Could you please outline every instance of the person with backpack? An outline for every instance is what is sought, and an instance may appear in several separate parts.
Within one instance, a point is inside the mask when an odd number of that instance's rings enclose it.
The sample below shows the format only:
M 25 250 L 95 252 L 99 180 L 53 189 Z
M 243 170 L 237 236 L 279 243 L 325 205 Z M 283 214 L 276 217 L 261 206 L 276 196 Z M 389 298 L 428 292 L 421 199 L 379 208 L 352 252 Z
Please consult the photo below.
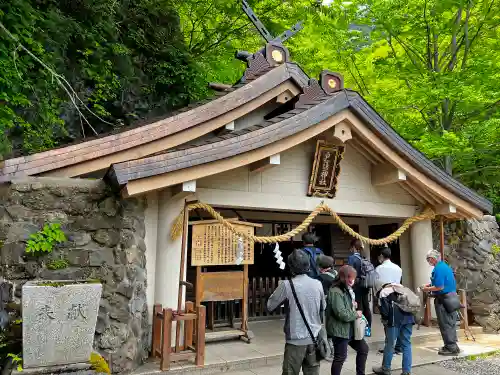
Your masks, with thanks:
M 386 338 L 382 362 L 382 366 L 373 368 L 373 372 L 378 375 L 391 375 L 391 365 L 394 353 L 396 342 L 399 341 L 402 353 L 402 375 L 408 375 L 411 373 L 412 361 L 412 353 L 411 340 L 413 325 L 416 323 L 415 316 L 420 310 L 421 305 L 420 298 L 408 288 L 400 284 L 395 284 L 391 283 L 382 285 L 380 281 L 376 293 L 379 303 L 379 308 L 386 334 Z
M 386 245 L 382 250 L 379 258 L 380 264 L 375 270 L 378 276 L 378 282 L 381 284 L 388 284 L 393 283 L 398 284 L 402 283 L 402 269 L 396 264 L 391 261 L 391 249 Z M 398 337 L 396 344 L 394 352 L 397 355 L 401 354 L 401 343 Z M 378 352 L 383 353 L 385 349 L 382 349 Z
M 374 267 L 371 262 L 362 256 L 361 253 L 363 249 L 363 244 L 361 240 L 357 239 L 352 239 L 350 249 L 352 253 L 348 259 L 348 264 L 356 270 L 357 276 L 356 282 L 353 288 L 355 295 L 358 307 L 362 312 L 368 323 L 366 332 L 366 336 L 371 337 L 372 315 L 369 302 L 369 296 L 371 288 L 373 288 L 377 279 L 377 274 Z
M 319 276 L 320 274 L 319 269 L 317 265 L 317 260 L 318 256 L 323 255 L 322 250 L 314 246 L 316 240 L 316 236 L 312 233 L 308 232 L 303 234 L 302 239 L 304 245 L 302 249 L 309 256 L 310 262 L 310 267 L 308 273 L 307 273 L 311 278 L 319 280 Z

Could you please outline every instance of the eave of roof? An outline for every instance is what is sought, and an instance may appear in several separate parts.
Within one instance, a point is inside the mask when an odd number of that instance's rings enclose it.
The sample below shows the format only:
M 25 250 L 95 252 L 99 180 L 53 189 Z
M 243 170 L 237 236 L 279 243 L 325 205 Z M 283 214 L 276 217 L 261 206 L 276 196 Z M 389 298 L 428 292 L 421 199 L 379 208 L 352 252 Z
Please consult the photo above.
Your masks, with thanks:
M 9 181 L 19 176 L 36 175 L 63 168 L 130 149 L 161 139 L 190 128 L 215 118 L 252 100 L 287 80 L 291 80 L 300 87 L 306 86 L 309 78 L 298 65 L 290 62 L 277 67 L 261 66 L 241 83 L 236 84 L 228 92 L 218 93 L 214 97 L 188 106 L 175 112 L 170 116 L 161 120 L 118 133 L 104 136 L 83 142 L 31 155 L 5 160 L 0 171 L 0 183 Z M 255 82 L 264 75 L 265 79 L 258 80 L 259 84 Z
M 465 186 L 443 171 L 410 145 L 388 124 L 377 113 L 358 93 L 350 90 L 343 90 L 330 96 L 324 96 L 308 103 L 300 105 L 295 109 L 259 125 L 219 137 L 214 137 L 199 143 L 192 143 L 169 151 L 163 154 L 116 164 L 110 168 L 107 178 L 116 185 L 123 186 L 128 182 L 212 162 L 254 150 L 292 135 L 312 126 L 344 110 L 349 109 L 366 124 L 386 143 L 391 145 L 396 152 L 407 160 L 417 169 L 457 196 L 485 212 L 492 213 L 493 206 L 491 202 Z

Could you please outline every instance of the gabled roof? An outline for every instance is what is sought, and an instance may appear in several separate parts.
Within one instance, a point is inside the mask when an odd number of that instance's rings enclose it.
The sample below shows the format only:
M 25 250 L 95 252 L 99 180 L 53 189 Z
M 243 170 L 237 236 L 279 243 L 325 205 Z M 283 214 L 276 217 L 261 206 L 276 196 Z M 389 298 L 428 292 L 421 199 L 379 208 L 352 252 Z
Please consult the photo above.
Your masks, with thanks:
M 349 111 L 365 124 L 379 138 L 416 169 L 455 195 L 484 212 L 492 212 L 492 203 L 472 190 L 468 188 L 440 169 L 422 154 L 410 145 L 388 124 L 377 113 L 358 93 L 350 90 L 342 90 L 329 95 L 324 95 L 315 99 L 299 105 L 294 109 L 261 124 L 239 131 L 195 143 L 191 143 L 171 150 L 160 155 L 130 161 L 113 165 L 108 174 L 108 179 L 114 184 L 122 187 L 132 181 L 139 180 L 183 170 L 196 166 L 205 165 L 240 155 L 249 153 L 298 134 L 342 112 Z
M 319 82 L 308 77 L 299 66 L 289 61 L 289 53 L 280 43 L 271 42 L 248 59 L 248 67 L 239 83 L 226 92 L 217 94 L 215 98 L 192 105 L 165 119 L 124 132 L 37 154 L 5 161 L 0 173 L 0 182 L 8 181 L 18 176 L 33 175 L 55 175 L 76 176 L 93 171 L 108 169 L 106 178 L 114 185 L 123 189 L 125 196 L 173 185 L 190 180 L 189 176 L 199 178 L 251 163 L 283 151 L 318 135 L 345 120 L 353 129 L 352 147 L 365 150 L 376 162 L 387 162 L 409 174 L 409 181 L 401 185 L 424 204 L 430 202 L 436 205 L 443 203 L 454 204 L 463 216 L 479 216 L 479 212 L 492 212 L 491 202 L 465 186 L 440 169 L 397 134 L 357 92 L 343 89 L 343 78 L 334 72 L 322 71 Z M 287 91 L 294 91 L 293 109 L 260 124 L 245 129 L 195 142 L 199 138 L 250 112 Z
M 7 160 L 0 167 L 0 182 L 5 182 L 20 176 L 45 174 L 52 171 L 51 175 L 58 175 L 58 170 L 62 170 L 62 175 L 71 177 L 107 168 L 114 163 L 145 156 L 170 148 L 199 137 L 225 125 L 223 115 L 226 115 L 228 123 L 263 104 L 264 99 L 271 100 L 265 94 L 289 81 L 296 85 L 297 91 L 307 83 L 308 77 L 295 63 L 286 63 L 277 67 L 270 65 L 261 54 L 257 54 L 250 60 L 242 80 L 225 92 L 216 93 L 214 97 L 188 106 L 161 120 L 128 130 L 48 151 Z M 88 168 L 75 168 L 73 172 L 65 173 L 63 169 L 82 163 L 87 164 L 94 161 Z M 210 123 L 201 130 L 197 125 Z M 285 85 L 282 90 L 295 89 Z M 227 115 L 232 111 L 236 112 L 231 116 Z M 175 139 L 171 136 L 182 134 Z M 245 106 L 241 112 L 236 110 Z M 196 131 L 188 132 L 196 127 Z

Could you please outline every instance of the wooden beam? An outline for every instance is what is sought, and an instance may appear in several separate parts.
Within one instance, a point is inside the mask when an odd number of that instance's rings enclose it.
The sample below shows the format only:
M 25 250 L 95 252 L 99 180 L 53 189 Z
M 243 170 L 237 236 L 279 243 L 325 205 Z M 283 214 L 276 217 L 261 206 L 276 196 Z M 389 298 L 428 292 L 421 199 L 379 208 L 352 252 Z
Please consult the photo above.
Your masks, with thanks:
M 334 128 L 334 132 L 333 136 L 337 139 L 344 143 L 352 139 L 351 128 L 346 122 L 342 121 L 341 122 L 335 125 Z
M 218 83 L 214 82 L 212 82 L 208 84 L 209 88 L 214 89 L 212 90 L 226 92 L 230 90 L 231 90 L 232 86 L 227 84 Z
M 194 181 L 187 181 L 182 183 L 178 185 L 173 186 L 172 191 L 172 198 L 179 199 L 185 198 L 186 196 L 190 195 L 195 192 L 196 192 L 196 180 L 192 180 Z
M 418 193 L 410 187 L 407 183 L 408 182 L 400 182 L 399 185 L 402 188 L 408 193 L 412 196 L 420 203 L 424 205 L 427 203 L 426 199 L 424 198 Z
M 456 206 L 446 203 L 435 206 L 434 209 L 435 213 L 439 215 L 444 215 L 455 214 L 457 211 Z
M 300 93 L 301 92 L 293 88 L 290 89 L 285 91 L 280 94 L 276 97 L 276 102 L 280 104 L 283 104 L 289 101 Z
M 383 163 L 384 159 L 380 156 L 369 146 L 363 143 L 361 139 L 354 137 L 349 144 L 354 144 L 362 155 L 369 160 L 373 160 L 374 164 Z
M 258 161 L 254 163 L 250 164 L 249 169 L 251 173 L 261 172 L 264 170 L 280 164 L 280 154 L 276 154 L 271 156 L 264 159 Z
M 375 186 L 381 186 L 406 181 L 407 178 L 406 173 L 390 164 L 384 164 L 380 165 L 372 166 L 371 175 L 372 184 Z

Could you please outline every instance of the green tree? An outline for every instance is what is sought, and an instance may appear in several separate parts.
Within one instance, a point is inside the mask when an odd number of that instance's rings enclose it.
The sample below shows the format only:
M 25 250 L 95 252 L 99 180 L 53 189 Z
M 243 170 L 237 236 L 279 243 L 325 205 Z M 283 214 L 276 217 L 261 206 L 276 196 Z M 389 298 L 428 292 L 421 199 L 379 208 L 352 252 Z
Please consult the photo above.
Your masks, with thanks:
M 293 41 L 296 59 L 304 64 L 308 71 L 316 74 L 321 68 L 328 67 L 344 73 L 348 85 L 354 86 L 404 137 L 444 169 L 498 202 L 500 171 L 496 166 L 500 160 L 498 137 L 498 123 L 500 98 L 498 53 L 500 40 L 499 36 L 500 4 L 494 1 L 422 0 L 381 0 L 344 2 L 336 0 L 309 17 L 306 35 Z
M 0 156 L 12 150 L 27 153 L 40 151 L 91 135 L 99 134 L 158 115 L 163 115 L 170 110 L 202 95 L 203 77 L 197 70 L 183 41 L 178 17 L 169 0 L 134 0 L 126 1 L 102 0 L 60 1 L 0 0 L 0 65 L 2 72 L 0 79 Z

